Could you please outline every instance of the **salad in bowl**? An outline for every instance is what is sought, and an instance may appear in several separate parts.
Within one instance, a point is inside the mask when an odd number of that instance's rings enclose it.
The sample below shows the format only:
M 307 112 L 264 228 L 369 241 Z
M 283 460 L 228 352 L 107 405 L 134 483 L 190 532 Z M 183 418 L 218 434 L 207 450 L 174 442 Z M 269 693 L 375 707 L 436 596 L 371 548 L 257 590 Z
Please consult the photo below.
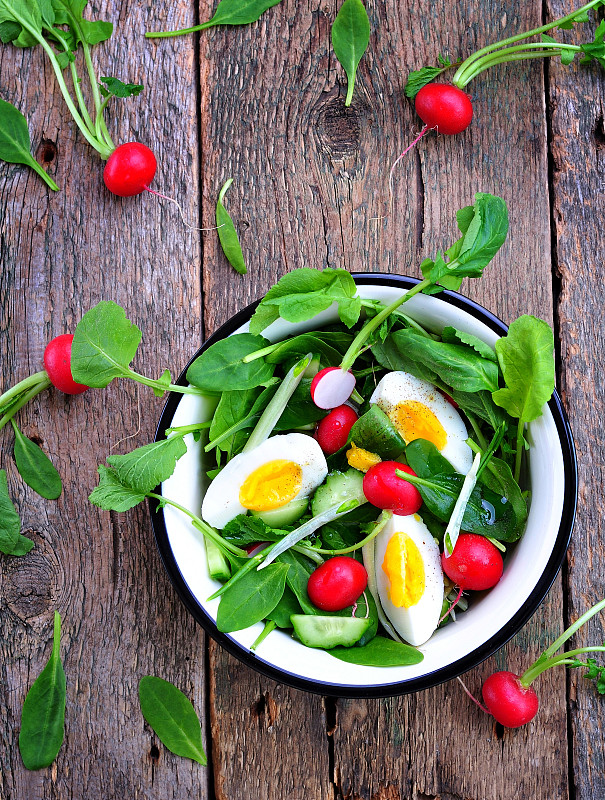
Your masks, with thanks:
M 526 315 L 507 327 L 485 310 L 455 292 L 464 276 L 478 277 L 505 238 L 507 226 L 505 203 L 490 195 L 477 195 L 475 204 L 457 215 L 463 237 L 443 255 L 422 264 L 424 280 L 371 274 L 353 276 L 343 270 L 298 269 L 283 277 L 260 302 L 240 312 L 203 345 L 177 383 L 199 391 L 170 395 L 158 427 L 156 442 L 125 456 L 111 456 L 90 499 L 103 507 L 116 507 L 116 496 L 150 458 L 162 487 L 139 492 L 150 499 L 156 540 L 170 576 L 190 612 L 228 650 L 273 678 L 304 689 L 337 695 L 378 696 L 418 690 L 459 674 L 479 662 L 507 641 L 536 609 L 558 571 L 571 533 L 576 491 L 573 443 L 554 385 L 553 336 L 547 323 Z

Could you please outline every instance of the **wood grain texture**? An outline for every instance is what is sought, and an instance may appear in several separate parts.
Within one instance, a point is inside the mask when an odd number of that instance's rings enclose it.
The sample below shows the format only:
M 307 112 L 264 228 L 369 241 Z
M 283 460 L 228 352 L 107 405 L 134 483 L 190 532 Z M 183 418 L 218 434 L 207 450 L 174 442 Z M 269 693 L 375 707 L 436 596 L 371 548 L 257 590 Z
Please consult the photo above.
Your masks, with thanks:
M 605 212 L 605 131 L 603 124 L 605 109 L 605 80 L 603 70 L 593 65 L 582 67 L 575 64 L 566 68 L 553 64 L 550 69 L 549 96 L 552 118 L 552 174 L 554 217 L 554 243 L 557 273 L 560 289 L 558 311 L 561 346 L 561 388 L 576 441 L 580 483 L 577 521 L 568 555 L 566 582 L 568 593 L 568 623 L 574 620 L 605 595 L 605 581 L 601 567 L 605 557 L 602 487 L 605 476 L 602 418 L 605 411 L 605 387 L 602 368 L 605 340 L 602 316 L 603 220 Z M 605 795 L 605 756 L 602 699 L 577 670 L 570 674 L 569 709 L 573 742 L 573 781 L 577 800 L 597 800 Z M 573 641 L 575 647 L 603 643 L 605 626 L 601 615 L 582 630 Z M 587 41 L 595 27 L 591 24 L 580 26 L 565 35 L 571 43 Z M 566 2 L 551 2 L 548 9 L 554 18 L 571 11 L 574 5 Z
M 11 461 L 11 432 L 2 433 L 2 466 L 8 469 L 10 490 L 23 518 L 24 530 L 37 544 L 27 559 L 1 558 L 1 568 L 0 797 L 7 800 L 43 798 L 133 798 L 207 796 L 207 771 L 166 751 L 144 722 L 138 706 L 137 687 L 141 676 L 152 673 L 175 682 L 193 701 L 197 711 L 205 718 L 204 636 L 177 601 L 158 558 L 145 507 L 123 516 L 99 512 L 86 499 L 96 480 L 96 467 L 110 451 L 122 452 L 150 440 L 162 404 L 147 391 L 123 383 L 73 399 L 48 391 L 18 417 L 25 434 L 39 437 L 64 477 L 64 495 L 55 503 L 41 500 L 22 484 Z M 2 95 L 27 112 L 34 151 L 43 153 L 46 138 L 57 148 L 49 167 L 62 192 L 50 194 L 39 179 L 23 167 L 0 164 L 0 241 L 2 264 L 0 296 L 0 346 L 3 384 L 10 384 L 41 367 L 44 345 L 52 336 L 72 329 L 83 313 L 101 298 L 118 301 L 145 332 L 136 366 L 154 376 L 167 366 L 181 368 L 185 355 L 197 346 L 201 333 L 199 238 L 185 230 L 174 208 L 150 196 L 121 200 L 109 195 L 102 183 L 102 162 L 76 133 L 41 52 L 0 47 Z M 100 74 L 149 84 L 140 99 L 113 105 L 110 127 L 117 142 L 139 139 L 153 145 L 159 164 L 156 186 L 181 199 L 187 217 L 198 220 L 198 152 L 195 54 L 170 43 L 159 49 L 142 39 L 146 26 L 159 27 L 161 14 L 143 2 L 100 3 L 99 18 L 109 17 L 117 28 L 111 41 L 93 49 Z M 24 695 L 49 656 L 53 609 L 63 616 L 62 651 L 68 683 L 65 743 L 52 768 L 31 774 L 23 768 L 16 744 Z M 170 14 L 173 25 L 192 21 L 192 6 L 183 4 Z M 120 439 L 141 429 L 139 436 L 119 445 Z

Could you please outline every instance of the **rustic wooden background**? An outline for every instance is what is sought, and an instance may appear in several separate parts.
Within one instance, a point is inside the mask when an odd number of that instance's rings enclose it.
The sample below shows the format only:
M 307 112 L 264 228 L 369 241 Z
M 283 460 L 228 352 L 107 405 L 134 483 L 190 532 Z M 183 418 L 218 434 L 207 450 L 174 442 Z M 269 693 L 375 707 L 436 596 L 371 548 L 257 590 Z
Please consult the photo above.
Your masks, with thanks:
M 475 693 L 493 668 L 522 669 L 571 620 L 604 594 L 605 558 L 602 487 L 605 481 L 602 282 L 605 169 L 604 78 L 596 67 L 524 64 L 496 69 L 472 82 L 476 117 L 468 131 L 454 138 L 427 136 L 397 170 L 393 213 L 386 221 L 370 221 L 386 209 L 388 167 L 420 126 L 402 91 L 408 70 L 435 60 L 438 53 L 467 54 L 484 44 L 571 11 L 580 0 L 431 0 L 367 0 L 373 37 L 360 69 L 353 104 L 345 110 L 343 74 L 330 48 L 330 27 L 340 3 L 285 0 L 253 25 L 156 42 L 143 39 L 144 30 L 181 27 L 210 17 L 211 4 L 102 0 L 92 4 L 95 15 L 115 22 L 114 37 L 93 51 L 99 73 L 146 84 L 143 96 L 114 105 L 110 128 L 117 142 L 139 140 L 152 146 L 160 162 L 154 187 L 179 199 L 192 223 L 211 227 L 218 189 L 228 176 L 236 179 L 226 201 L 239 229 L 250 272 L 238 277 L 224 261 L 214 233 L 198 234 L 184 228 L 174 207 L 149 196 L 120 201 L 103 189 L 102 164 L 74 128 L 41 51 L 0 46 L 0 94 L 27 114 L 34 153 L 63 189 L 52 194 L 30 170 L 0 163 L 0 355 L 4 388 L 40 368 L 46 341 L 73 328 L 84 311 L 103 298 L 117 301 L 145 333 L 136 366 L 149 375 L 182 368 L 202 339 L 291 268 L 308 265 L 417 275 L 420 260 L 452 240 L 454 212 L 481 190 L 502 194 L 510 206 L 511 236 L 485 277 L 465 290 L 507 321 L 526 311 L 552 321 L 558 340 L 558 382 L 576 437 L 580 469 L 579 512 L 567 563 L 543 605 L 512 643 L 464 678 Z M 64 493 L 57 502 L 42 501 L 20 482 L 10 457 L 13 435 L 6 429 L 0 439 L 10 490 L 36 548 L 24 559 L 0 558 L 0 796 L 3 800 L 145 798 L 350 800 L 506 800 L 512 798 L 603 800 L 605 793 L 602 701 L 580 675 L 552 672 L 540 678 L 541 711 L 527 728 L 505 732 L 469 702 L 456 681 L 413 696 L 381 700 L 332 700 L 297 692 L 253 673 L 208 640 L 184 610 L 161 566 L 145 508 L 123 515 L 103 513 L 86 501 L 106 454 L 150 441 L 162 402 L 130 383 L 71 398 L 47 391 L 19 416 L 21 427 L 51 453 L 64 478 Z M 65 743 L 53 767 L 33 774 L 23 769 L 17 745 L 22 699 L 49 655 L 53 609 L 63 616 L 62 650 L 68 683 Z M 173 681 L 190 696 L 203 721 L 209 768 L 172 756 L 143 721 L 137 701 L 138 680 L 148 673 Z M 603 623 L 595 620 L 578 640 L 602 642 Z

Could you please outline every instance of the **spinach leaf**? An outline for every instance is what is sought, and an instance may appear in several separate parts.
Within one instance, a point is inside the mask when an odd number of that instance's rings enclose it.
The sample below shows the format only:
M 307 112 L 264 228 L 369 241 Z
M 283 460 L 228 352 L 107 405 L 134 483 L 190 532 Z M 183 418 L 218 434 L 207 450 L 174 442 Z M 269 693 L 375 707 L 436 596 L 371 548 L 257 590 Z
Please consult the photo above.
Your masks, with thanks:
M 244 25 L 256 22 L 266 10 L 278 4 L 282 0 L 221 0 L 214 15 L 210 20 L 198 25 L 188 28 L 174 31 L 156 32 L 148 32 L 144 35 L 148 38 L 164 38 L 203 30 L 218 25 Z
M 48 662 L 28 692 L 23 705 L 19 738 L 19 747 L 24 766 L 30 770 L 37 770 L 49 766 L 55 759 L 63 742 L 66 698 L 66 679 L 60 656 L 60 641 L 61 621 L 59 613 L 55 611 L 54 620 L 53 649 Z
M 382 364 L 384 359 L 383 353 L 388 351 L 388 358 L 391 363 L 396 359 L 398 368 L 425 379 L 427 375 L 434 374 L 438 376 L 438 386 L 442 382 L 449 387 L 457 387 L 460 391 L 474 392 L 483 390 L 494 391 L 498 388 L 498 366 L 494 361 L 481 357 L 472 347 L 465 345 L 451 344 L 427 338 L 409 328 L 395 332 L 389 337 L 389 345 L 375 345 L 372 350 L 376 358 Z
M 331 612 L 321 611 L 322 615 L 327 616 L 354 617 L 372 620 L 370 626 L 359 640 L 354 645 L 355 648 L 364 647 L 376 636 L 378 628 L 378 615 L 375 601 L 370 591 L 364 591 L 355 604 L 337 612 Z
M 523 527 L 527 519 L 528 513 L 527 505 L 524 497 L 518 484 L 515 480 L 508 464 L 502 460 L 492 456 L 486 467 L 481 475 L 480 483 L 487 487 L 494 492 L 505 498 L 511 503 L 518 527 Z
M 228 633 L 244 629 L 266 618 L 269 613 L 277 606 L 283 594 L 287 575 L 289 568 L 287 564 L 274 562 L 261 571 L 254 570 L 246 574 L 222 594 L 217 613 L 217 627 L 219 631 Z
M 451 392 L 450 393 L 452 398 L 465 413 L 473 414 L 489 424 L 494 431 L 503 423 L 508 427 L 510 421 L 510 417 L 494 403 L 491 392 L 487 391 L 471 392 L 463 392 L 451 386 Z
M 275 608 L 267 614 L 267 619 L 274 621 L 277 627 L 284 629 L 292 628 L 292 624 L 290 619 L 291 615 L 302 613 L 302 610 L 296 596 L 287 584 L 282 597 Z
M 303 378 L 290 399 L 274 429 L 276 431 L 285 431 L 311 424 L 319 421 L 326 415 L 326 411 L 316 406 L 311 397 L 310 388 L 312 379 Z
M 329 654 L 345 662 L 359 665 L 381 667 L 406 666 L 421 663 L 424 655 L 416 648 L 406 644 L 400 643 L 382 636 L 376 636 L 367 644 L 361 647 L 354 647 L 350 648 L 338 647 L 330 649 Z
M 292 271 L 281 278 L 267 293 L 259 304 L 250 322 L 250 332 L 258 334 L 278 318 L 294 323 L 307 321 L 337 302 L 340 319 L 349 329 L 358 321 L 361 309 L 361 303 L 354 280 L 346 270 L 329 268 L 322 270 L 307 268 L 301 268 Z
M 367 502 L 352 510 L 345 515 L 321 527 L 321 539 L 325 548 L 337 550 L 344 549 L 356 544 L 366 535 L 365 526 L 376 521 L 378 514 L 377 509 Z
M 258 387 L 241 391 L 223 391 L 220 400 L 214 414 L 209 432 L 210 441 L 214 441 L 239 422 L 252 415 L 252 410 L 257 399 L 261 393 Z M 240 452 L 248 437 L 245 432 L 239 431 L 216 445 L 222 450 L 226 452 L 229 459 Z M 255 418 L 251 418 L 249 427 L 253 426 Z
M 247 270 L 243 254 L 235 226 L 231 217 L 223 205 L 223 200 L 226 193 L 234 180 L 230 178 L 225 183 L 221 189 L 218 198 L 215 212 L 218 237 L 223 251 L 229 263 L 239 274 L 245 274 Z
M 141 330 L 126 318 L 125 310 L 112 301 L 102 301 L 85 313 L 76 327 L 72 344 L 71 359 L 71 370 L 74 381 L 95 388 L 105 388 L 114 378 L 131 376 L 129 366 L 136 353 L 141 337 Z
M 45 182 L 54 192 L 60 189 L 46 172 L 33 157 L 30 152 L 31 143 L 26 119 L 16 107 L 0 98 L 0 159 L 10 163 L 22 164 L 31 167 Z
M 316 566 L 312 561 L 301 554 L 291 550 L 288 550 L 278 556 L 277 561 L 289 567 L 286 579 L 288 587 L 293 591 L 302 609 L 304 614 L 319 614 L 323 613 L 313 605 L 309 599 L 307 589 L 308 580 Z
M 429 478 L 433 475 L 439 474 L 448 475 L 455 475 L 456 471 L 449 461 L 444 457 L 433 443 L 420 438 L 414 440 L 409 443 L 406 449 L 406 459 L 408 464 L 415 473 L 423 478 Z
M 110 77 L 100 77 L 101 84 L 99 86 L 102 95 L 107 98 L 113 96 L 119 98 L 125 98 L 137 96 L 143 91 L 143 85 L 139 84 L 125 83 L 116 78 Z
M 105 510 L 111 510 L 124 513 L 145 500 L 145 493 L 136 490 L 122 484 L 114 470 L 101 465 L 97 468 L 100 478 L 99 483 L 93 490 L 89 496 L 90 502 Z
M 451 260 L 447 263 L 439 252 L 434 261 L 429 259 L 420 264 L 423 276 L 434 284 L 439 284 L 448 289 L 458 290 L 464 277 L 480 277 L 484 269 L 504 243 L 508 230 L 508 213 L 506 205 L 502 198 L 487 193 L 476 193 L 474 206 L 463 209 L 457 215 L 459 227 L 463 235 L 457 242 L 448 249 L 446 256 Z
M 61 495 L 62 485 L 60 475 L 50 460 L 37 444 L 22 434 L 15 422 L 11 419 L 15 435 L 14 455 L 17 468 L 24 481 L 28 485 L 41 496 L 47 499 L 56 499 Z
M 207 761 L 202 742 L 200 721 L 189 699 L 175 686 L 169 682 L 154 676 L 144 676 L 139 683 L 139 700 L 142 713 L 145 719 L 168 750 L 177 755 L 191 759 L 205 766 Z
M 289 360 L 298 360 L 310 352 L 321 358 L 322 366 L 338 366 L 345 351 L 337 349 L 329 344 L 329 335 L 320 336 L 314 332 L 309 332 L 286 340 L 266 356 L 267 363 L 279 364 Z
M 192 363 L 187 372 L 187 380 L 195 386 L 209 394 L 221 394 L 225 389 L 242 391 L 260 386 L 272 378 L 275 367 L 266 363 L 262 358 L 246 363 L 242 361 L 244 357 L 266 346 L 267 342 L 264 338 L 247 333 L 230 336 L 217 342 L 205 351 Z
M 182 437 L 178 436 L 173 436 L 166 439 L 151 443 L 136 449 L 128 454 L 107 456 L 107 461 L 110 465 L 115 476 L 122 485 L 138 493 L 145 494 L 151 491 L 162 482 L 166 480 L 173 474 L 177 462 L 187 451 L 187 447 Z
M 21 522 L 18 514 L 10 499 L 8 492 L 7 476 L 5 470 L 0 469 L 0 552 L 4 553 L 8 555 L 19 556 L 25 555 L 33 548 L 34 544 L 31 540 L 20 534 Z
M 512 416 L 527 423 L 541 416 L 543 406 L 550 398 L 554 390 L 555 367 L 553 354 L 554 348 L 554 338 L 552 330 L 546 322 L 530 315 L 523 315 L 511 324 L 507 335 L 496 342 L 496 351 L 506 386 L 492 393 L 493 400 L 499 406 L 503 408 Z
M 404 90 L 405 95 L 410 99 L 414 100 L 420 89 L 432 81 L 450 67 L 455 66 L 447 56 L 445 57 L 439 54 L 438 59 L 439 66 L 435 67 L 427 66 L 409 73 Z
M 347 76 L 348 84 L 345 106 L 349 106 L 352 99 L 357 69 L 360 61 L 368 47 L 370 35 L 370 25 L 366 9 L 361 0 L 345 0 L 342 5 L 333 24 L 331 34 L 332 43 L 336 57 L 343 67 Z
M 354 442 L 357 446 L 377 455 L 383 460 L 397 460 L 405 450 L 405 442 L 387 415 L 378 405 L 373 404 L 366 413 L 359 417 L 352 427 L 349 436 L 349 441 Z

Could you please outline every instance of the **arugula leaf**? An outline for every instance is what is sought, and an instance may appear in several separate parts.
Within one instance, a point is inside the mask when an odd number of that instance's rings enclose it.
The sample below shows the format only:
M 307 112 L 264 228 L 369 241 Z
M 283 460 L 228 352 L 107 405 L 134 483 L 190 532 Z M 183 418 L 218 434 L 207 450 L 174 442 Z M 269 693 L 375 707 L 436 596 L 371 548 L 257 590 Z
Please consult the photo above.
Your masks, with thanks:
M 41 496 L 47 499 L 56 499 L 61 495 L 62 485 L 60 475 L 48 457 L 37 444 L 22 434 L 15 422 L 11 419 L 15 435 L 14 455 L 17 468 L 24 481 L 28 485 Z
M 64 737 L 66 694 L 66 679 L 60 656 L 60 641 L 61 621 L 59 613 L 55 611 L 54 620 L 53 649 L 48 662 L 28 692 L 23 705 L 19 738 L 19 748 L 24 765 L 29 770 L 37 770 L 49 766 L 55 759 L 61 747 Z
M 119 482 L 124 486 L 143 494 L 150 492 L 173 474 L 177 462 L 187 451 L 187 447 L 182 437 L 176 435 L 138 448 L 128 454 L 107 456 L 107 460 Z
M 457 329 L 451 326 L 446 326 L 443 330 L 441 336 L 443 342 L 453 344 L 464 344 L 473 348 L 481 357 L 492 361 L 497 362 L 497 357 L 493 348 L 488 345 L 482 340 L 472 334 Z
M 191 759 L 205 766 L 207 761 L 202 742 L 200 721 L 189 699 L 175 686 L 169 682 L 154 676 L 144 676 L 139 683 L 139 702 L 143 716 L 163 744 L 174 754 Z
M 22 164 L 31 167 L 45 182 L 54 192 L 59 190 L 58 186 L 33 157 L 30 152 L 31 143 L 26 119 L 16 107 L 0 98 L 0 159 L 10 163 Z
M 114 378 L 130 376 L 129 366 L 136 353 L 142 335 L 140 329 L 126 318 L 125 310 L 112 301 L 101 301 L 84 315 L 76 327 L 72 344 L 71 359 L 71 370 L 74 381 L 95 388 L 105 388 Z
M 358 321 L 361 309 L 361 300 L 357 295 L 357 289 L 353 278 L 346 270 L 328 268 L 320 271 L 310 268 L 299 268 L 285 275 L 267 293 L 261 301 L 250 321 L 250 333 L 258 334 L 278 318 L 295 323 L 309 320 L 336 302 L 340 319 L 349 329 Z
M 224 632 L 232 632 L 244 629 L 264 619 L 278 604 L 284 592 L 286 577 L 290 567 L 283 563 L 275 563 L 269 565 L 261 571 L 253 570 L 244 575 L 241 579 L 223 593 L 218 607 L 216 624 L 219 631 Z
M 552 330 L 546 322 L 531 315 L 523 315 L 511 324 L 507 335 L 496 342 L 496 352 L 505 383 L 505 387 L 493 392 L 492 396 L 495 403 L 506 410 L 512 416 L 527 423 L 541 416 L 543 406 L 550 398 L 554 390 L 555 368 L 553 353 L 554 349 L 554 338 Z
M 187 372 L 187 379 L 190 383 L 209 394 L 221 394 L 225 389 L 241 391 L 257 387 L 272 379 L 275 367 L 266 363 L 263 359 L 257 359 L 247 363 L 242 362 L 244 357 L 266 346 L 268 341 L 262 337 L 246 333 L 231 335 L 217 342 L 207 349 L 192 363 Z
M 414 100 L 419 91 L 427 84 L 431 82 L 450 67 L 455 66 L 451 61 L 449 57 L 439 54 L 438 58 L 439 66 L 434 67 L 430 66 L 426 66 L 410 72 L 404 89 L 404 93 L 409 99 Z
M 99 484 L 93 490 L 89 496 L 90 502 L 105 510 L 120 512 L 124 512 L 129 510 L 144 501 L 146 494 L 122 484 L 114 470 L 101 465 L 97 468 L 100 477 Z
M 484 269 L 504 243 L 508 230 L 508 213 L 506 204 L 502 198 L 487 193 L 476 193 L 472 214 L 468 207 L 457 214 L 458 224 L 463 235 L 445 254 L 451 260 L 447 263 L 439 252 L 434 261 L 427 259 L 420 265 L 423 276 L 434 284 L 439 284 L 448 289 L 458 290 L 464 277 L 480 277 Z
M 225 183 L 221 189 L 218 198 L 216 208 L 216 221 L 218 237 L 223 251 L 229 263 L 240 274 L 245 274 L 247 270 L 243 254 L 235 226 L 230 215 L 225 208 L 223 202 L 224 197 L 227 191 L 233 182 L 233 179 L 229 178 Z
M 102 95 L 106 98 L 112 96 L 119 98 L 125 98 L 137 96 L 142 92 L 144 87 L 140 84 L 124 83 L 119 79 L 111 77 L 101 77 L 99 87 Z
M 357 69 L 360 61 L 368 47 L 370 35 L 370 24 L 366 9 L 361 0 L 345 0 L 342 5 L 333 24 L 331 34 L 333 49 L 338 60 L 343 67 L 347 76 L 348 84 L 345 106 L 350 106 L 352 99 Z
M 25 555 L 33 548 L 34 544 L 31 540 L 20 534 L 21 522 L 18 514 L 9 497 L 7 478 L 5 470 L 0 469 L 0 552 L 4 553 L 8 555 L 19 556 Z

